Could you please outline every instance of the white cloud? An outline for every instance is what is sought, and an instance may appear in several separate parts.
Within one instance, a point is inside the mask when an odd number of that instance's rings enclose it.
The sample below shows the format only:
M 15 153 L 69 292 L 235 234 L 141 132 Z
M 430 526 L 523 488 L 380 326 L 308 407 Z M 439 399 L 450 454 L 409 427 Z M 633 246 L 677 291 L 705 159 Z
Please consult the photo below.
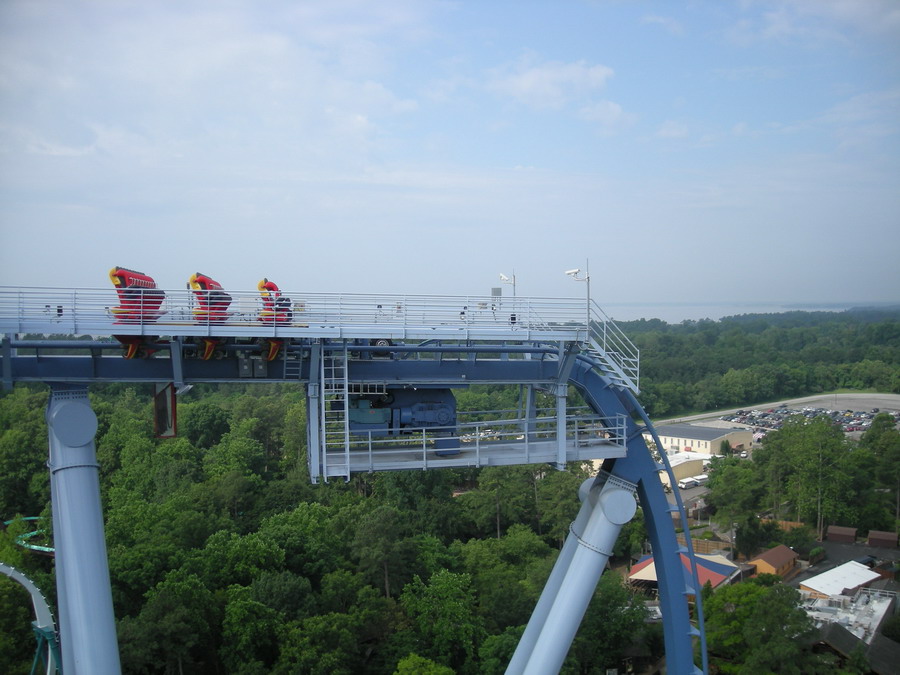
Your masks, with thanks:
M 658 128 L 656 135 L 661 138 L 683 138 L 688 136 L 688 129 L 687 125 L 681 122 L 671 120 L 667 120 Z
M 674 18 L 655 15 L 646 15 L 641 19 L 642 23 L 660 25 L 668 32 L 673 35 L 682 35 L 684 32 L 684 28 L 682 24 Z
M 581 119 L 595 124 L 602 132 L 609 133 L 621 128 L 629 126 L 635 121 L 635 115 L 626 113 L 620 105 L 611 101 L 604 100 L 586 105 L 579 110 L 578 115 Z
M 900 7 L 896 0 L 745 0 L 742 4 L 747 13 L 728 31 L 729 37 L 737 43 L 746 46 L 760 41 L 797 42 L 847 42 L 859 38 L 852 33 L 857 32 L 870 36 L 882 35 L 892 39 L 900 39 Z M 757 16 L 751 12 L 759 8 L 760 12 Z
M 769 66 L 747 66 L 736 68 L 717 68 L 712 71 L 714 75 L 722 79 L 736 81 L 761 81 L 777 79 L 784 77 L 784 73 L 783 69 Z
M 496 70 L 491 75 L 488 88 L 495 93 L 513 98 L 522 103 L 537 108 L 561 108 L 572 100 L 583 96 L 595 90 L 601 89 L 614 74 L 612 69 L 603 65 L 589 65 L 583 60 L 569 63 L 551 62 L 533 65 L 530 58 L 524 58 L 514 65 Z
M 855 96 L 834 106 L 822 117 L 822 121 L 833 128 L 838 139 L 843 147 L 868 145 L 873 143 L 882 144 L 887 137 L 894 137 L 895 143 L 900 142 L 900 131 L 896 122 L 900 117 L 900 88 L 886 91 L 871 92 Z
M 896 0 L 789 0 L 789 5 L 794 7 L 799 14 L 821 17 L 849 25 L 867 32 L 900 34 L 900 7 Z

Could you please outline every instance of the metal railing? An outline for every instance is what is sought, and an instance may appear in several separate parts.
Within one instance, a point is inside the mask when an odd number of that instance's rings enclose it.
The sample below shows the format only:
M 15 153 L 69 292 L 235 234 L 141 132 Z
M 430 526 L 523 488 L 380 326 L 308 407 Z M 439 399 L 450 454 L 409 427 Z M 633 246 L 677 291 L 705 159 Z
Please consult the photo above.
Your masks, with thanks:
M 608 317 L 598 304 L 592 302 L 590 316 L 590 344 L 593 349 L 588 351 L 593 356 L 605 364 L 609 369 L 608 374 L 616 382 L 631 389 L 637 394 L 639 390 L 639 350 L 627 337 L 614 321 Z
M 488 465 L 489 453 L 503 453 L 511 463 L 530 463 L 533 459 L 528 455 L 533 447 L 557 441 L 557 420 L 554 415 L 533 418 L 499 419 L 462 423 L 454 426 L 405 428 L 400 436 L 374 430 L 350 431 L 349 445 L 345 446 L 344 432 L 338 428 L 325 430 L 322 466 L 331 468 L 330 475 L 348 475 L 352 471 L 376 471 L 389 464 L 395 467 L 401 464 L 408 469 L 427 468 L 442 461 L 451 461 L 461 453 L 465 453 L 471 466 Z M 566 441 L 581 450 L 592 447 L 620 447 L 624 452 L 626 445 L 626 420 L 624 415 L 607 416 L 591 415 L 567 415 L 565 426 Z
M 222 299 L 219 291 L 143 289 L 80 289 L 0 287 L 0 332 L 25 333 L 49 327 L 73 334 L 116 326 L 145 326 L 158 333 L 161 326 L 247 327 L 274 326 L 306 328 L 312 325 L 397 327 L 447 325 L 460 328 L 483 327 L 516 328 L 535 330 L 566 329 L 574 333 L 586 329 L 580 300 L 561 298 L 520 298 L 501 299 L 489 296 L 396 295 L 282 292 L 283 301 L 274 311 L 258 291 L 228 291 L 228 300 Z
M 476 296 L 399 295 L 282 292 L 275 302 L 256 291 L 214 291 L 143 289 L 84 289 L 0 287 L 0 334 L 139 335 L 181 335 L 234 337 L 301 337 L 425 339 L 465 339 L 572 340 L 588 346 L 587 352 L 598 361 L 602 370 L 618 383 L 638 392 L 639 374 L 639 351 L 596 303 L 592 303 L 588 325 L 582 299 Z

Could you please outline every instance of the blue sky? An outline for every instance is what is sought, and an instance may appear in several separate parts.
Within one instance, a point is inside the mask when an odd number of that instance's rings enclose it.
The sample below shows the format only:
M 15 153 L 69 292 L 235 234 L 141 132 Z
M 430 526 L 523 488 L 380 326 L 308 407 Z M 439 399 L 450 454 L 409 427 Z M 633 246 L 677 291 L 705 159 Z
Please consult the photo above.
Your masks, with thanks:
M 668 303 L 900 301 L 900 4 L 894 0 L 764 0 L 495 2 L 406 0 L 302 2 L 146 2 L 6 0 L 0 7 L 0 285 L 108 287 L 108 268 L 119 265 L 145 271 L 166 288 L 181 288 L 193 272 L 204 271 L 231 289 L 251 289 L 264 275 L 291 291 L 486 294 L 515 270 L 520 295 L 577 297 L 585 291 L 562 273 L 590 261 L 593 296 L 601 303 Z

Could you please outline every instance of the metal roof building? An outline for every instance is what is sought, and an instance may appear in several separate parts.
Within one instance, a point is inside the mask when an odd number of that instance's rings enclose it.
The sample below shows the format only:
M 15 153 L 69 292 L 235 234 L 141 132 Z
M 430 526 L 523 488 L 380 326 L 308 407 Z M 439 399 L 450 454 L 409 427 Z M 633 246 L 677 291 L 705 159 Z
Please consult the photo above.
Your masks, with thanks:
M 662 446 L 661 451 L 669 452 L 696 452 L 708 455 L 719 454 L 722 442 L 727 440 L 733 448 L 749 448 L 752 442 L 752 430 L 732 428 L 727 429 L 687 424 L 662 424 L 655 427 Z
M 823 598 L 844 595 L 851 595 L 861 588 L 880 578 L 878 573 L 857 562 L 851 561 L 816 576 L 807 579 L 800 584 L 800 590 L 809 592 L 812 596 Z

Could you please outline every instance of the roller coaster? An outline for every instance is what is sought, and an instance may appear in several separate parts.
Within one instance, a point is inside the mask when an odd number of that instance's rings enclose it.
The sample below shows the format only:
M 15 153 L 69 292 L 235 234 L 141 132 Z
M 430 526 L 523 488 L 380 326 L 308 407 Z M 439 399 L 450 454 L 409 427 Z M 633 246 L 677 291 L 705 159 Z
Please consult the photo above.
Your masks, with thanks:
M 639 351 L 595 303 L 588 299 L 469 296 L 286 293 L 266 277 L 251 291 L 227 291 L 207 274 L 193 273 L 183 290 L 160 289 L 152 276 L 117 266 L 108 273 L 114 289 L 0 288 L 0 377 L 6 389 L 20 382 L 42 382 L 51 386 L 48 419 L 62 662 L 66 672 L 119 673 L 93 438 L 97 423 L 87 398 L 88 385 L 103 382 L 145 382 L 174 393 L 201 382 L 291 382 L 305 386 L 308 408 L 308 465 L 311 481 L 347 480 L 357 472 L 548 463 L 562 470 L 572 461 L 597 460 L 602 469 L 580 489 L 582 507 L 506 673 L 542 674 L 559 671 L 621 528 L 641 503 L 657 567 L 668 673 L 696 673 L 708 670 L 696 567 L 686 583 L 680 554 L 693 552 L 676 540 L 671 513 L 684 511 L 679 498 L 670 506 L 657 473 L 669 466 L 647 448 L 644 432 L 660 443 L 635 395 L 639 392 Z M 505 384 L 520 388 L 518 408 L 472 419 L 457 408 L 454 391 L 477 384 Z M 175 425 L 174 395 L 160 394 L 160 409 Z M 702 664 L 694 665 L 695 645 Z

